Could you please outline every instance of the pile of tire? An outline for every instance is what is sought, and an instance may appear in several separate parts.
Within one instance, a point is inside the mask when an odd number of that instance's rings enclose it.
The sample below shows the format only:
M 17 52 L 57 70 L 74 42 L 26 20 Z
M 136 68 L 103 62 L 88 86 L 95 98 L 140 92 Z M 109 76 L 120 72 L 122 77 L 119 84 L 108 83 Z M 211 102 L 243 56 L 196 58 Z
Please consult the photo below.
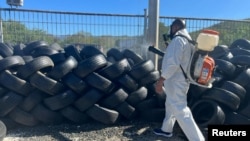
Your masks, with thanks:
M 114 124 L 122 120 L 130 120 L 137 119 L 156 122 L 162 122 L 165 114 L 165 100 L 166 96 L 155 92 L 154 85 L 160 76 L 160 71 L 156 70 L 152 60 L 144 59 L 139 55 L 128 49 L 121 51 L 116 48 L 109 49 L 105 54 L 94 46 L 88 45 L 81 48 L 75 45 L 69 45 L 63 48 L 57 44 L 49 44 L 44 41 L 35 41 L 25 44 L 20 44 L 14 45 L 0 42 L 0 120 L 4 122 L 8 129 L 20 126 L 36 126 L 42 124 L 59 124 L 63 123 L 82 124 L 90 122 L 99 122 L 105 124 Z M 188 94 L 188 103 L 194 115 L 195 119 L 200 126 L 205 128 L 210 124 L 249 124 L 250 113 L 248 112 L 250 107 L 249 101 L 250 79 L 250 42 L 245 39 L 238 39 L 229 46 L 223 45 L 218 45 L 209 55 L 215 59 L 216 67 L 213 77 L 214 78 L 213 87 L 209 89 L 191 85 Z
M 88 45 L 81 48 L 75 45 L 69 45 L 63 48 L 57 44 L 49 44 L 44 41 L 34 41 L 26 44 L 20 44 L 14 45 L 6 43 L 0 43 L 0 120 L 4 122 L 8 129 L 21 126 L 36 126 L 42 124 L 54 125 L 64 123 L 82 124 L 95 121 L 107 124 L 114 124 L 122 120 L 131 120 L 137 118 L 148 120 L 161 121 L 164 116 L 164 95 L 156 95 L 154 88 L 154 84 L 160 76 L 160 72 L 155 69 L 152 61 L 144 59 L 139 55 L 129 50 L 121 51 L 115 48 L 108 50 L 106 55 L 94 46 Z
M 213 87 L 210 89 L 202 88 L 194 86 L 191 86 L 189 94 L 189 105 L 193 113 L 195 119 L 200 126 L 205 128 L 211 124 L 250 124 L 250 67 L 250 41 L 246 39 L 236 39 L 230 46 L 224 45 L 220 45 L 216 46 L 214 50 L 208 54 L 214 58 L 216 66 L 213 77 L 214 77 Z

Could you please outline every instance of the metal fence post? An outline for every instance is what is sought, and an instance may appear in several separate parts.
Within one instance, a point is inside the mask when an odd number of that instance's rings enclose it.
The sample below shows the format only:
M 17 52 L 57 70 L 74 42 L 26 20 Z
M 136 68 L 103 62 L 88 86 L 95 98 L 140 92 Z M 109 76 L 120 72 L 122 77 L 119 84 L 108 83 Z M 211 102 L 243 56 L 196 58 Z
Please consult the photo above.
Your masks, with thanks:
M 148 29 L 148 42 L 151 47 L 151 45 L 154 46 L 156 48 L 158 48 L 158 40 L 159 24 L 159 0 L 149 0 L 149 12 Z M 159 68 L 158 67 L 158 56 L 156 54 L 149 52 L 148 51 L 149 58 L 153 61 L 155 65 L 155 69 Z
M 148 20 L 148 10 L 146 9 L 144 9 L 144 25 L 143 29 L 144 27 L 143 32 L 143 40 L 142 44 L 143 44 L 141 48 L 143 49 L 141 49 L 142 51 L 141 53 L 145 59 L 148 59 L 147 52 L 147 48 L 146 50 L 147 46 L 147 40 L 148 32 L 147 34 Z
M 1 16 L 2 12 L 0 10 L 0 42 L 3 43 L 3 34 L 2 21 L 2 17 Z

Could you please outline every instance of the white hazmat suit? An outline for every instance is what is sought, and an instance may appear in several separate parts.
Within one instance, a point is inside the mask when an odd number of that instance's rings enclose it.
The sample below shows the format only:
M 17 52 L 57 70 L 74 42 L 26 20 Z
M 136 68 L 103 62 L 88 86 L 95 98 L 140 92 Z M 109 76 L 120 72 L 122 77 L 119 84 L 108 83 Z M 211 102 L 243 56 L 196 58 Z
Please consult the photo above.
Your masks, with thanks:
M 190 84 L 186 79 L 181 69 L 180 64 L 185 72 L 187 72 L 189 61 L 191 60 L 191 56 L 192 48 L 188 40 L 180 36 L 176 36 L 180 34 L 185 36 L 191 40 L 192 39 L 185 28 L 180 30 L 175 34 L 176 37 L 173 38 L 166 49 L 165 54 L 163 57 L 162 66 L 162 70 L 161 77 L 165 78 L 164 83 L 164 89 L 166 96 L 165 108 L 166 110 L 165 117 L 161 129 L 162 131 L 172 133 L 175 122 L 177 121 L 179 125 L 185 134 L 189 141 L 205 141 L 204 137 L 202 133 L 196 123 L 193 117 L 190 109 L 187 105 L 187 95 Z

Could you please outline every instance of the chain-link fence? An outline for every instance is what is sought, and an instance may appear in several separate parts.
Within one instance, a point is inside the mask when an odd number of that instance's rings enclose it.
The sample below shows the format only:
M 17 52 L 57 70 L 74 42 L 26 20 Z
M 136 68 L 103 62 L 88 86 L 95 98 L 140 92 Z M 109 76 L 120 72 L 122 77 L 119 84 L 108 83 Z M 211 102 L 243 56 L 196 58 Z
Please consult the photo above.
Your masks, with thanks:
M 147 40 L 146 35 L 147 27 L 145 23 L 147 23 L 147 15 L 131 15 L 109 14 L 87 13 L 65 12 L 52 11 L 30 10 L 18 9 L 2 8 L 0 9 L 1 27 L 1 37 L 2 42 L 19 43 L 27 43 L 36 40 L 43 40 L 49 43 L 56 42 L 63 46 L 74 43 L 89 44 L 97 44 L 102 46 L 106 50 L 113 47 L 117 47 L 121 49 L 128 48 L 135 50 L 135 52 L 141 53 L 143 46 Z M 244 20 L 239 21 L 233 20 L 214 19 L 192 18 L 184 18 L 186 21 L 188 30 L 193 38 L 195 39 L 200 31 L 205 28 L 213 29 L 220 32 L 220 43 L 223 44 L 230 45 L 235 39 L 242 38 L 250 39 L 250 21 Z M 167 32 L 170 24 L 176 17 L 166 17 L 160 16 L 159 37 L 159 46 L 164 46 L 163 40 L 161 39 L 161 35 Z

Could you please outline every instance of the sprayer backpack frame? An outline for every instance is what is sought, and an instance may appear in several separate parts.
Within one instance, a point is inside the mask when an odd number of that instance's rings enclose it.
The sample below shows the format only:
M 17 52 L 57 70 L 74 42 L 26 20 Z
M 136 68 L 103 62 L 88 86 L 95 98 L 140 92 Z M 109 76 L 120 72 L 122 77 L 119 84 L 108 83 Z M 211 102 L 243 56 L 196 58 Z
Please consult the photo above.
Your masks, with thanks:
M 180 66 L 180 67 L 186 80 L 195 85 L 197 85 L 201 87 L 210 88 L 212 87 L 212 76 L 215 69 L 215 63 L 213 59 L 209 56 L 207 51 L 199 50 L 197 47 L 197 42 L 193 40 L 188 39 L 186 36 L 182 35 L 177 35 L 174 37 L 178 36 L 182 37 L 188 40 L 188 41 L 192 46 L 193 50 L 191 56 L 190 61 L 188 65 L 188 70 L 186 73 L 181 65 Z

